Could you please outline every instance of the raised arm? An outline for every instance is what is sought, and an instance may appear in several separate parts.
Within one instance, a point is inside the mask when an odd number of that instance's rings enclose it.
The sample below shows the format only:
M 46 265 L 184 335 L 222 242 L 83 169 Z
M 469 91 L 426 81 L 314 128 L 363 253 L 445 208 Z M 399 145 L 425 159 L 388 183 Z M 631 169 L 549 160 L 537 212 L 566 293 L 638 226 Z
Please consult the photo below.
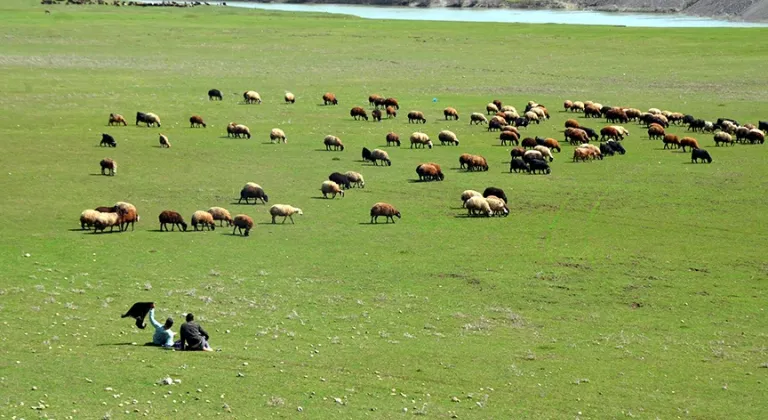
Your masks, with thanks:
M 149 318 L 150 322 L 155 328 L 159 328 L 163 326 L 164 325 L 160 323 L 155 319 L 154 314 L 154 308 L 151 308 L 149 312 Z

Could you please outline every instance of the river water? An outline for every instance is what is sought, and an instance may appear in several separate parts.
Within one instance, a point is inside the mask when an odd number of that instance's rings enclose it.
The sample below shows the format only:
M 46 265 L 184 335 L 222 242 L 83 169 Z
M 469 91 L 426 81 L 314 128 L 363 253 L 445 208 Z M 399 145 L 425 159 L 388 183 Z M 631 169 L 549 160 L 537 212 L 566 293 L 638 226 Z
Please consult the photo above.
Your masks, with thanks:
M 615 13 L 587 11 L 541 10 L 458 8 L 443 8 L 437 7 L 427 8 L 387 7 L 356 5 L 254 3 L 249 2 L 226 1 L 228 6 L 279 11 L 329 13 L 351 15 L 369 19 L 481 22 L 520 23 L 545 24 L 550 23 L 581 25 L 603 25 L 637 27 L 768 27 L 767 23 L 759 23 L 732 21 L 701 18 L 678 14 L 661 14 Z

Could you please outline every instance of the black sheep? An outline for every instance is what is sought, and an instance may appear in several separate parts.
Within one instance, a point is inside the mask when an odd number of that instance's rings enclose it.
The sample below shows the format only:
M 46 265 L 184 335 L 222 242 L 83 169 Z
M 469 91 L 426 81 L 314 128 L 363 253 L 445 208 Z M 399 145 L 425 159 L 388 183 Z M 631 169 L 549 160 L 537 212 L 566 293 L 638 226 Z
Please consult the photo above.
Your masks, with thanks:
M 701 119 L 697 119 L 689 123 L 688 131 L 698 131 L 696 130 L 702 131 L 704 128 L 706 124 L 705 120 Z
M 136 321 L 136 325 L 139 329 L 143 329 L 147 326 L 144 324 L 144 319 L 149 313 L 150 309 L 154 307 L 154 302 L 138 302 L 132 305 L 132 307 L 120 318 L 133 317 Z
M 618 153 L 619 154 L 624 155 L 626 152 L 625 148 L 618 142 L 612 141 L 608 141 L 606 144 L 612 149 L 614 153 Z
M 519 158 L 513 158 L 510 163 L 510 172 L 515 172 L 515 173 L 529 170 L 529 166 L 526 162 Z
M 536 135 L 535 140 L 537 144 L 537 145 L 546 146 L 546 139 L 542 137 L 537 136 Z
M 100 146 L 114 147 L 118 146 L 115 140 L 111 135 L 104 133 L 103 132 L 101 141 Z
M 543 174 L 551 174 L 551 169 L 549 165 L 545 160 L 537 159 L 532 159 L 529 163 L 529 171 L 528 169 L 529 174 L 535 174 L 538 170 Z
M 483 193 L 483 197 L 487 198 L 489 196 L 495 196 L 501 199 L 506 203 L 508 202 L 507 197 L 503 190 L 499 188 L 495 187 L 489 187 L 485 189 Z
M 607 156 L 613 156 L 614 152 L 613 148 L 609 145 L 605 143 L 600 143 L 599 147 L 602 155 Z
M 698 163 L 698 160 L 706 161 L 707 163 L 711 163 L 712 159 L 709 153 L 704 149 L 695 149 L 695 147 L 692 151 L 691 157 L 692 163 Z
M 587 135 L 590 139 L 595 139 L 596 141 L 599 137 L 598 133 L 593 129 L 586 127 L 581 126 L 579 129 L 583 130 Z
M 223 101 L 223 96 L 220 90 L 216 89 L 212 89 L 208 91 L 209 100 L 214 100 L 214 98 L 216 98 L 221 101 L 222 99 Z
M 697 119 L 693 116 L 688 114 L 683 117 L 682 122 L 683 124 L 687 124 L 689 125 L 694 121 Z
M 758 125 L 758 129 L 762 130 L 763 131 L 768 132 L 768 121 L 759 121 Z
M 526 127 L 529 125 L 529 121 L 527 118 L 521 117 L 516 119 L 515 118 L 514 125 L 516 127 Z
M 342 189 L 347 189 L 351 188 L 351 184 L 349 178 L 345 175 L 338 172 L 333 172 L 335 173 L 330 174 L 328 178 L 329 180 L 334 182 L 339 185 Z

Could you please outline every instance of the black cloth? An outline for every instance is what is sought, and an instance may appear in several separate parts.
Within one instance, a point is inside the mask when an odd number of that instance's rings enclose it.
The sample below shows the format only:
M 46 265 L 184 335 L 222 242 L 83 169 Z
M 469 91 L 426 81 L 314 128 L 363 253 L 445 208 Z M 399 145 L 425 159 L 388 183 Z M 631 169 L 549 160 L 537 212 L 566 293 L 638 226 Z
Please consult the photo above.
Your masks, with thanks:
M 150 310 L 155 304 L 152 302 L 138 302 L 132 305 L 132 307 L 120 318 L 133 317 L 136 321 L 136 325 L 139 329 L 143 329 L 147 326 L 144 324 L 144 320 L 148 314 Z
M 200 325 L 193 321 L 182 324 L 180 328 L 180 332 L 181 350 L 203 350 L 203 337 L 206 341 L 210 338 L 205 330 Z

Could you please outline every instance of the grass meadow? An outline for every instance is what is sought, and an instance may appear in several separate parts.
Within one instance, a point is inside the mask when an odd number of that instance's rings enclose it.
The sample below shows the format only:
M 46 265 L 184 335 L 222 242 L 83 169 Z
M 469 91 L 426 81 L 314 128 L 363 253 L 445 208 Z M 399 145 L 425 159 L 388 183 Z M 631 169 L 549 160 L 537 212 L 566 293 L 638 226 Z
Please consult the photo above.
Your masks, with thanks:
M 4 220 L 0 233 L 0 418 L 196 418 L 397 418 L 421 415 L 433 418 L 761 418 L 766 412 L 768 232 L 766 146 L 715 147 L 711 135 L 695 135 L 714 158 L 712 165 L 690 163 L 690 153 L 665 150 L 632 123 L 625 154 L 599 162 L 571 163 L 572 145 L 556 155 L 550 176 L 508 174 L 509 146 L 499 146 L 498 135 L 468 124 L 470 115 L 495 98 L 520 108 L 530 99 L 547 105 L 553 118 L 524 133 L 562 139 L 564 99 L 685 112 L 710 121 L 722 116 L 753 123 L 768 118 L 766 29 L 654 29 L 581 26 L 380 21 L 316 14 L 294 14 L 214 7 L 186 9 L 43 6 L 32 0 L 0 2 L 0 167 L 0 211 Z M 135 301 L 156 301 L 158 318 L 173 316 L 177 332 L 184 313 L 192 311 L 211 334 L 216 353 L 171 352 L 143 346 L 152 336 L 119 316 Z M 190 215 L 216 205 L 253 216 L 257 225 L 247 239 L 221 227 L 212 232 L 160 233 L 157 215 L 166 208 Z M 121 201 L 134 202 L 142 218 L 133 232 L 96 234 L 79 230 L 80 211 Z M 512 213 L 506 218 L 467 218 L 459 197 L 463 189 L 505 188 Z M 248 180 L 261 184 L 274 202 L 303 208 L 295 224 L 271 225 L 267 205 L 236 205 L 240 189 Z M 421 150 L 385 147 L 385 133 L 423 130 L 435 140 L 441 129 L 454 130 L 462 145 Z M 353 121 L 348 111 L 374 93 L 399 98 L 400 116 L 379 123 Z M 335 200 L 323 200 L 318 187 L 332 171 L 361 171 L 367 185 Z M 369 225 L 369 208 L 378 200 L 394 204 L 404 215 L 396 224 Z M 418 163 L 437 161 L 447 174 L 444 182 L 414 183 Z M 485 155 L 491 167 L 487 173 L 459 172 L 458 157 L 463 152 Z M 359 161 L 362 146 L 386 148 L 394 164 L 377 168 Z M 226 138 L 225 125 L 231 121 L 249 125 L 252 140 Z M 158 113 L 162 128 L 133 126 L 135 111 Z M 321 141 L 327 133 L 339 136 L 347 146 L 344 152 L 325 152 Z M 117 177 L 100 176 L 98 162 L 108 156 L 119 162 Z M 426 125 L 408 125 L 405 114 L 414 108 L 427 113 Z M 285 129 L 288 144 L 268 144 L 272 127 Z M 263 105 L 243 105 L 242 91 L 259 91 Z M 126 115 L 128 127 L 106 127 L 110 112 Z M 191 114 L 203 115 L 209 127 L 191 129 L 187 122 Z M 118 148 L 99 148 L 101 132 L 115 136 Z M 457 107 L 460 121 L 443 121 L 442 108 Z M 341 105 L 323 107 L 321 96 L 331 90 Z M 209 102 L 206 93 L 212 87 L 225 93 L 223 102 Z M 159 149 L 158 133 L 167 134 L 173 147 Z M 156 384 L 167 375 L 182 382 L 169 387 Z M 293 106 L 282 103 L 285 90 L 298 96 Z M 599 130 L 605 120 L 587 122 Z

